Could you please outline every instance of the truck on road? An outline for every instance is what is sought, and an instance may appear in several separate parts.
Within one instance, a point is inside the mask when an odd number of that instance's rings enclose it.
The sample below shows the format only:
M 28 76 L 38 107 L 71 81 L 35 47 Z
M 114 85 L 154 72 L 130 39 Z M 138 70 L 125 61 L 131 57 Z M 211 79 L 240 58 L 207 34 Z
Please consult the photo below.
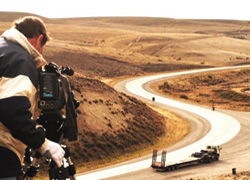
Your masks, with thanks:
M 152 163 L 151 167 L 159 171 L 170 171 L 189 166 L 205 163 L 210 163 L 213 161 L 218 161 L 220 156 L 220 152 L 222 148 L 219 146 L 214 146 L 208 145 L 205 150 L 202 150 L 199 152 L 192 153 L 190 157 L 184 160 L 178 161 L 180 162 L 168 163 L 166 165 L 166 156 L 167 152 L 166 151 L 162 151 L 162 153 L 161 162 L 157 162 L 157 150 L 154 150 L 153 153 L 152 159 Z

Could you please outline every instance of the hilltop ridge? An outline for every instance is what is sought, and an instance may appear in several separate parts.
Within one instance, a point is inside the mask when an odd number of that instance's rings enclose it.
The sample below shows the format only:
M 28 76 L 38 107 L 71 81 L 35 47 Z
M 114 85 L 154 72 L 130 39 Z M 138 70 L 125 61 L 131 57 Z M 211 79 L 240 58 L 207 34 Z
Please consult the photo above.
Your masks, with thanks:
M 173 121 L 173 116 L 168 112 L 163 116 L 142 102 L 125 94 L 116 91 L 104 82 L 136 76 L 189 69 L 195 69 L 207 67 L 230 66 L 250 63 L 250 28 L 247 21 L 213 20 L 180 20 L 164 18 L 117 17 L 52 19 L 41 17 L 46 23 L 48 30 L 53 39 L 44 50 L 44 57 L 49 61 L 53 61 L 62 66 L 69 66 L 75 70 L 76 74 L 71 80 L 71 84 L 81 104 L 78 110 L 79 141 L 68 143 L 73 152 L 72 156 L 79 166 L 95 161 L 100 162 L 116 157 L 123 156 L 128 153 L 132 153 L 143 148 L 149 149 L 158 143 L 161 138 L 168 137 L 167 133 L 171 134 L 169 126 Z M 0 12 L 0 33 L 9 28 L 13 20 L 20 16 L 31 15 L 23 13 L 12 13 Z M 187 124 L 185 133 L 180 136 L 178 140 L 184 137 L 189 129 Z M 182 123 L 186 121 L 178 117 Z

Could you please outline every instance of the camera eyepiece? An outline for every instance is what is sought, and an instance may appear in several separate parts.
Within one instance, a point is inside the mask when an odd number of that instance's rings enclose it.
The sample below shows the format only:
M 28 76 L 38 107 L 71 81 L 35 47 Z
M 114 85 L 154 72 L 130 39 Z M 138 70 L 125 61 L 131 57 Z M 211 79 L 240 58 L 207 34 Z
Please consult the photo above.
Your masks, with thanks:
M 62 65 L 61 69 L 61 73 L 64 74 L 71 76 L 74 74 L 74 70 L 69 67 L 63 67 Z
M 45 70 L 46 72 L 50 72 L 52 73 L 57 72 L 63 74 L 65 74 L 71 76 L 74 74 L 74 70 L 73 69 L 69 67 L 65 67 L 63 66 L 59 67 L 56 63 L 52 62 L 49 63 L 45 65 Z

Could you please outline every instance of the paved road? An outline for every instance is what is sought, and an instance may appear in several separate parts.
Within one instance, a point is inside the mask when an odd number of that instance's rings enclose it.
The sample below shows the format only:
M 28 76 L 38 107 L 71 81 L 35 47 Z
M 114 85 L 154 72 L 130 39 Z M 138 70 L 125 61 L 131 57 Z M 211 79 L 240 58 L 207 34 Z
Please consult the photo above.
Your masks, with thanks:
M 168 74 L 146 77 L 120 82 L 115 88 L 121 91 L 138 96 L 146 101 L 150 102 L 153 96 L 155 99 L 155 105 L 172 110 L 189 119 L 192 124 L 192 133 L 182 141 L 171 147 L 167 148 L 168 152 L 167 159 L 169 161 L 184 159 L 193 152 L 204 148 L 207 144 L 218 145 L 223 144 L 222 156 L 220 161 L 215 163 L 202 165 L 183 169 L 176 171 L 165 173 L 159 173 L 149 168 L 151 161 L 150 155 L 124 164 L 114 166 L 110 168 L 87 174 L 78 177 L 77 179 L 99 179 L 103 178 L 112 179 L 176 179 L 210 175 L 231 172 L 232 167 L 242 170 L 249 168 L 247 158 L 250 154 L 248 151 L 250 144 L 243 140 L 248 138 L 249 127 L 248 122 L 250 119 L 249 115 L 250 113 L 212 110 L 204 107 L 200 107 L 176 101 L 171 99 L 167 99 L 157 94 L 153 94 L 149 88 L 148 84 L 163 78 L 171 78 L 189 73 L 196 73 L 205 71 L 220 70 L 223 68 L 215 69 L 202 70 Z

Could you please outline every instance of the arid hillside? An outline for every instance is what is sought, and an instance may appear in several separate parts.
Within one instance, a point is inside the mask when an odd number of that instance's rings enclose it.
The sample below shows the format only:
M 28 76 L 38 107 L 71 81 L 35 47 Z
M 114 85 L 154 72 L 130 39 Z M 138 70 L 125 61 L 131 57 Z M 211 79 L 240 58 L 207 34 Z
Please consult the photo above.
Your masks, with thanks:
M 87 78 L 77 74 L 71 81 L 72 89 L 76 92 L 76 96 L 80 103 L 81 104 L 77 110 L 78 115 L 79 139 L 78 141 L 70 143 L 71 148 L 73 149 L 72 154 L 77 163 L 81 163 L 83 164 L 94 160 L 100 163 L 104 160 L 121 156 L 126 153 L 133 152 L 140 150 L 144 147 L 152 146 L 158 142 L 159 138 L 165 136 L 167 129 L 166 130 L 165 118 L 161 115 L 157 113 L 140 101 L 125 94 L 117 92 L 113 88 L 98 80 Z
M 70 61 L 70 66 L 76 70 L 90 77 L 109 78 L 118 76 L 135 75 L 152 72 L 158 72 L 183 69 L 198 68 L 210 66 L 216 66 L 245 64 L 249 63 L 249 54 L 250 50 L 249 41 L 249 35 L 250 28 L 247 21 L 180 20 L 161 18 L 83 18 L 61 19 L 50 19 L 44 18 L 53 41 L 49 44 L 44 53 L 45 57 L 50 61 L 54 61 L 60 64 L 66 64 Z M 1 22 L 0 33 L 9 27 L 10 23 L 6 21 L 6 16 L 1 15 L 0 20 Z M 12 15 L 7 20 L 11 21 L 17 17 Z
M 78 110 L 79 141 L 68 143 L 72 150 L 72 156 L 77 165 L 83 164 L 83 166 L 92 161 L 102 163 L 111 159 L 146 148 L 149 148 L 158 143 L 159 139 L 171 133 L 169 125 L 174 117 L 168 113 L 163 116 L 136 99 L 118 92 L 103 82 L 108 80 L 145 74 L 208 67 L 244 64 L 250 64 L 250 28 L 247 21 L 220 21 L 198 20 L 179 20 L 163 18 L 85 18 L 59 19 L 50 19 L 41 17 L 45 22 L 53 40 L 45 47 L 44 56 L 48 61 L 53 61 L 62 66 L 69 66 L 77 72 L 75 76 L 70 79 L 73 88 L 81 104 Z M 9 28 L 12 21 L 18 17 L 28 14 L 22 14 L 0 12 L 0 34 Z M 184 132 L 178 140 L 185 136 L 187 131 L 181 130 Z
M 249 29 L 247 22 L 229 21 L 209 21 L 179 20 L 155 18 L 89 18 L 85 19 L 74 19 L 62 21 L 58 20 L 58 23 L 64 22 L 64 25 L 59 24 L 55 25 L 50 23 L 48 26 L 54 41 L 50 45 L 49 50 L 45 52 L 45 56 L 50 58 L 55 61 L 60 62 L 67 61 L 64 59 L 70 59 L 79 70 L 84 73 L 92 76 L 112 78 L 118 76 L 142 74 L 143 73 L 169 71 L 174 70 L 215 66 L 244 64 L 249 63 L 249 54 L 250 50 L 248 33 Z M 66 49 L 58 52 L 58 48 Z
M 197 75 L 191 75 L 173 79 L 166 80 L 157 83 L 152 86 L 155 90 L 163 94 L 179 99 L 183 101 L 191 101 L 192 103 L 209 106 L 211 107 L 225 109 L 230 109 L 238 111 L 250 111 L 250 96 L 249 92 L 250 88 L 250 81 L 249 77 L 250 73 L 249 69 L 236 69 L 236 70 L 208 73 L 204 73 Z

